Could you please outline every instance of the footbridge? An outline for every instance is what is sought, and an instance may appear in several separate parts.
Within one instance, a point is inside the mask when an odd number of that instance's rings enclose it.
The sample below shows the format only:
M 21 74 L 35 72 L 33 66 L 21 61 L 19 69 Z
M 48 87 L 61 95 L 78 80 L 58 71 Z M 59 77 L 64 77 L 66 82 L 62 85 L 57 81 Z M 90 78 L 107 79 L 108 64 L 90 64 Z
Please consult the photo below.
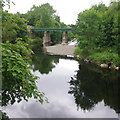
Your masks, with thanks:
M 71 31 L 73 29 L 69 28 L 33 28 L 30 30 L 35 31 Z
M 44 46 L 44 44 L 48 44 L 49 45 L 51 41 L 50 38 L 50 31 L 63 31 L 62 44 L 64 44 L 68 42 L 68 31 L 72 31 L 72 29 L 70 28 L 36 28 L 32 27 L 28 29 L 30 38 L 33 38 L 35 35 L 36 30 L 37 32 L 42 31 L 44 31 L 43 44 Z M 31 33 L 31 31 L 32 31 L 32 32 Z

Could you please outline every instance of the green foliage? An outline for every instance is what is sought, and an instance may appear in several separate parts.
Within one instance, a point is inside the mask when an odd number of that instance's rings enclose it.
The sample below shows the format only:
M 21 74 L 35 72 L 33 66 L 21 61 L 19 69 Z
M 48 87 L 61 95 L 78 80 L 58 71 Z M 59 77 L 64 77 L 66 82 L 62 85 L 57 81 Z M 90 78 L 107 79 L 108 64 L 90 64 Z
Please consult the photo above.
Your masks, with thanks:
M 79 44 L 81 45 L 80 46 L 83 48 L 85 47 L 94 48 L 95 46 L 95 41 L 99 38 L 97 38 L 99 35 L 99 29 L 100 25 L 99 27 L 99 21 L 100 23 L 102 18 L 101 17 L 103 13 L 103 11 L 99 12 L 100 11 L 96 10 L 96 6 L 94 6 L 89 10 L 87 10 L 82 13 L 79 14 L 78 17 L 77 25 L 79 33 L 77 34 L 80 35 L 80 39 L 79 37 L 80 42 L 83 42 Z
M 31 68 L 28 64 L 29 57 L 32 52 L 31 49 L 28 48 L 26 43 L 22 42 L 21 39 L 17 39 L 15 44 L 12 44 L 8 42 L 2 44 L 2 80 L 3 80 L 2 87 L 3 92 L 2 95 L 2 105 L 5 106 L 10 103 L 11 104 L 13 104 L 17 99 L 17 102 L 20 102 L 22 99 L 23 97 L 26 101 L 27 100 L 33 96 L 36 99 L 41 103 L 43 103 L 43 101 L 44 93 L 38 91 L 36 84 L 36 79 L 39 78 L 33 75 L 32 74 L 30 70 Z
M 61 24 L 61 28 L 66 28 L 68 26 L 63 22 L 59 23 Z
M 86 11 L 79 13 L 77 22 L 75 28 L 76 26 L 76 30 L 74 34 L 75 34 L 79 37 L 77 37 L 79 45 L 78 43 L 78 47 L 80 47 L 76 50 L 76 54 L 79 54 L 90 59 L 99 61 L 100 62 L 104 62 L 106 63 L 111 61 L 115 63 L 116 65 L 120 65 L 119 61 L 120 49 L 120 45 L 118 41 L 119 37 L 119 27 L 120 27 L 118 23 L 119 18 L 118 15 L 120 12 L 119 2 L 112 2 L 110 6 L 108 7 L 101 3 L 102 4 L 91 6 L 93 7 L 88 10 L 84 10 Z M 107 47 L 107 51 L 106 49 Z
M 15 15 L 14 14 L 13 19 L 15 19 L 15 25 L 13 29 L 16 31 L 17 31 L 17 39 L 18 37 L 23 39 L 23 40 L 27 42 L 28 38 L 27 22 L 29 22 L 23 18 L 19 18 L 21 17 L 19 15 Z
M 30 41 L 28 42 L 28 36 L 27 23 L 28 21 L 23 18 L 20 18 L 20 14 L 18 13 L 14 15 L 9 13 L 7 12 L 9 11 L 3 11 L 3 9 L 0 9 L 2 12 L 2 21 L 2 37 L 3 41 L 1 50 L 0 51 L 2 51 L 2 106 L 5 106 L 9 104 L 14 104 L 16 101 L 19 102 L 23 99 L 27 100 L 32 97 L 37 100 L 41 103 L 45 102 L 44 101 L 48 102 L 43 92 L 39 91 L 36 85 L 36 84 L 38 77 L 33 75 L 31 72 L 31 67 L 29 63 L 27 63 L 31 61 L 30 57 L 32 53 L 33 54 L 34 54 L 27 44 L 28 43 L 30 43 Z M 5 1 L 10 7 L 10 0 L 3 0 L 2 3 L 0 2 L 4 7 L 5 5 Z M 1 34 L 0 36 L 1 38 Z
M 37 49 L 42 47 L 43 46 L 42 42 L 43 44 L 43 40 L 39 37 L 37 37 L 33 39 L 29 39 L 29 43 L 28 43 L 30 48 L 33 50 Z
M 19 15 L 15 15 L 11 14 L 6 11 L 2 11 L 2 41 L 4 42 L 8 40 L 12 43 L 14 43 L 16 39 L 16 38 L 20 37 L 18 38 L 23 38 L 25 42 L 26 41 L 28 40 L 28 33 L 27 26 L 27 22 L 24 18 L 20 18 L 20 17 Z
M 120 58 L 116 52 L 112 51 L 108 48 L 109 49 L 105 48 L 104 50 L 98 50 L 96 51 L 95 49 L 94 53 L 93 51 L 91 55 L 89 55 L 89 59 L 93 60 L 94 61 L 98 61 L 102 63 L 106 63 L 107 64 L 112 61 L 113 63 L 112 67 L 113 66 L 115 65 L 119 66 L 120 64 Z
M 56 19 L 55 15 L 54 15 L 56 11 L 54 10 L 52 6 L 51 7 L 49 3 L 45 3 L 47 4 L 43 4 L 39 6 L 32 5 L 34 6 L 30 9 L 30 12 L 29 10 L 26 14 L 22 14 L 21 17 L 23 17 L 29 21 L 28 24 L 34 26 L 39 27 L 39 25 L 42 27 L 49 27 L 50 23 L 51 18 L 52 19 Z M 40 23 L 41 20 L 42 23 Z
M 72 31 L 68 31 L 68 40 L 71 40 L 75 38 L 73 32 Z
M 11 29 L 15 26 L 15 22 L 12 17 L 13 17 L 13 15 L 8 13 L 7 11 L 4 12 L 3 10 L 2 15 L 2 40 L 3 42 L 7 41 L 8 38 L 10 42 L 13 42 L 17 37 L 17 32 L 13 29 Z
M 37 21 L 35 27 L 42 28 L 49 28 L 51 25 L 50 17 L 51 17 L 48 11 L 48 10 L 43 7 L 43 8 L 40 9 L 41 17 L 39 21 Z
M 49 3 L 45 3 L 47 4 L 43 4 L 39 6 L 35 6 L 35 5 L 25 14 L 21 14 L 20 16 L 28 20 L 29 21 L 28 24 L 36 27 L 37 28 L 65 28 L 68 26 L 62 22 L 60 22 L 60 18 L 57 14 L 56 16 L 56 12 L 53 8 Z M 52 32 L 50 33 L 52 44 L 55 44 L 59 42 L 62 38 L 62 32 Z M 43 40 L 43 34 L 44 36 L 43 32 L 35 32 L 36 36 L 41 37 Z

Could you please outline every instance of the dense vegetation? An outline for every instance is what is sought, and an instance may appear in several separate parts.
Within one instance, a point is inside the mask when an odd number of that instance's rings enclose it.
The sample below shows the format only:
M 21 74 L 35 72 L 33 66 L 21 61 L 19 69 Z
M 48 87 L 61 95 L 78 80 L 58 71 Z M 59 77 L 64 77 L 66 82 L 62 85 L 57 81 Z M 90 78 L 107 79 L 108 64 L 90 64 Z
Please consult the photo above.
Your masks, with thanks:
M 23 19 L 25 18 L 20 18 L 20 16 L 16 14 L 17 15 L 14 15 L 7 12 L 9 11 L 2 11 L 2 42 L 6 43 L 4 42 L 9 41 L 11 43 L 15 43 L 15 41 L 17 38 L 21 38 L 26 42 L 28 41 L 28 37 L 27 24 L 27 20 Z
M 75 54 L 76 54 L 93 61 L 98 63 L 96 64 L 104 63 L 108 64 L 109 62 L 113 62 L 112 66 L 116 65 L 119 66 L 120 66 L 120 47 L 119 36 L 120 32 L 119 29 L 120 25 L 118 23 L 120 11 L 120 5 L 119 7 L 120 2 L 111 2 L 111 3 L 107 8 L 102 2 L 101 4 L 92 6 L 93 7 L 89 9 L 79 13 L 78 16 L 77 22 L 75 26 L 76 30 L 75 33 L 77 37 L 78 41 L 78 49 L 77 49 Z
M 38 28 L 64 28 L 68 26 L 60 21 L 60 17 L 56 13 L 52 6 L 47 3 L 40 6 L 33 6 L 26 14 L 22 14 L 18 13 L 14 14 L 8 13 L 8 11 L 5 11 L 1 8 L 5 5 L 5 1 L 9 4 L 10 0 L 6 0 L 1 2 L 0 0 L 0 14 L 2 11 L 2 17 L 0 15 L 0 21 L 2 19 L 2 33 L 2 37 L 0 33 L 0 38 L 2 38 L 2 42 L 0 45 L 2 45 L 2 60 L 2 98 L 3 100 L 2 105 L 5 106 L 8 104 L 13 104 L 17 100 L 18 103 L 23 99 L 27 100 L 32 96 L 36 99 L 41 103 L 43 103 L 44 99 L 44 93 L 38 91 L 36 84 L 37 77 L 31 74 L 30 67 L 31 63 L 29 61 L 31 60 L 30 55 L 34 54 L 29 47 L 30 46 L 34 49 L 33 43 L 38 45 L 42 43 L 43 36 L 43 32 L 40 33 L 36 32 L 36 36 L 40 38 L 30 40 L 28 34 L 27 25 L 34 26 Z M 114 65 L 120 66 L 120 50 L 119 33 L 120 33 L 119 29 L 120 25 L 118 23 L 119 18 L 120 10 L 119 2 L 113 2 L 107 7 L 103 4 L 95 5 L 91 8 L 80 13 L 79 13 L 76 25 L 70 25 L 76 29 L 73 33 L 69 32 L 70 38 L 73 38 L 73 34 L 75 35 L 78 41 L 78 47 L 75 53 L 77 55 L 79 55 L 96 62 L 99 64 L 101 63 L 105 63 L 107 64 L 112 61 Z M 37 62 L 34 62 L 34 70 L 39 70 L 42 74 L 47 73 L 55 66 L 51 63 L 56 63 L 59 61 L 51 59 L 49 61 L 44 58 L 40 60 L 39 57 L 33 57 L 32 60 L 35 61 L 40 61 L 40 64 L 38 66 Z M 51 39 L 53 43 L 56 43 L 62 39 L 62 32 L 51 32 Z M 94 100 L 94 97 L 90 98 L 93 102 L 86 101 L 91 106 L 84 106 L 83 104 L 83 109 L 87 108 L 88 109 L 95 105 L 94 104 L 101 100 L 102 96 L 99 96 L 98 101 Z M 71 85 L 77 86 L 81 89 L 83 90 L 86 96 L 91 97 L 85 90 L 86 86 L 82 87 L 77 84 L 73 84 L 76 80 L 72 80 Z M 44 60 L 46 64 L 45 72 L 37 67 L 42 68 Z M 82 107 L 81 101 L 77 101 L 76 97 L 76 103 Z M 95 83 L 95 81 L 86 81 L 87 84 L 91 83 Z M 81 78 L 86 71 L 83 73 L 79 73 Z M 78 74 L 76 77 L 77 80 L 80 78 Z M 88 72 L 94 76 L 94 72 Z M 75 95 L 77 93 L 71 92 Z M 85 98 L 82 95 L 81 98 Z M 45 99 L 47 102 L 47 97 Z M 1 22 L 0 25 L 1 28 Z M 1 63 L 0 66 L 1 68 Z M 112 99 L 111 102 L 112 104 Z
M 13 104 L 16 100 L 17 97 L 17 101 L 20 102 L 22 99 L 23 97 L 25 100 L 29 100 L 27 99 L 32 97 L 32 96 L 40 102 L 43 103 L 43 99 L 44 93 L 38 91 L 36 84 L 37 77 L 33 75 L 32 74 L 30 70 L 32 68 L 28 65 L 29 55 L 31 54 L 31 50 L 28 48 L 26 43 L 22 42 L 18 39 L 17 40 L 15 44 L 8 43 L 2 44 L 2 58 L 3 62 L 2 67 L 3 65 L 2 72 L 2 82 L 3 80 L 2 87 L 3 92 L 2 95 L 2 105 L 5 106 L 10 103 L 11 104 Z
M 32 5 L 34 6 L 25 14 L 16 13 L 18 14 L 23 18 L 27 19 L 28 21 L 28 25 L 34 26 L 36 28 L 64 28 L 68 26 L 62 22 L 60 22 L 60 17 L 56 14 L 56 10 L 54 10 L 52 6 L 51 7 L 49 3 L 45 3 L 47 4 L 43 4 L 39 6 Z M 61 41 L 62 39 L 62 32 L 58 31 L 59 32 L 55 31 L 57 32 L 50 32 L 51 40 L 53 44 L 54 44 Z M 42 39 L 43 39 L 44 33 L 42 32 L 36 32 L 36 36 L 41 38 Z
M 44 100 L 47 101 L 47 98 L 45 97 L 43 92 L 39 91 L 36 85 L 36 80 L 37 82 L 38 77 L 33 75 L 31 72 L 31 68 L 30 64 L 31 58 L 30 59 L 31 54 L 34 54 L 30 48 L 29 47 L 28 42 L 29 44 L 29 39 L 27 27 L 27 23 L 28 21 L 23 18 L 22 18 L 19 16 L 21 15 L 8 13 L 8 11 L 3 11 L 5 10 L 1 9 L 2 15 L 2 44 L 1 42 L 2 48 L 2 92 L 2 106 L 6 106 L 8 104 L 12 104 L 16 102 L 16 101 L 19 102 L 23 99 L 27 100 L 32 97 L 33 97 L 39 101 L 41 103 L 43 103 Z M 1 2 L 2 6 L 4 6 L 4 1 Z

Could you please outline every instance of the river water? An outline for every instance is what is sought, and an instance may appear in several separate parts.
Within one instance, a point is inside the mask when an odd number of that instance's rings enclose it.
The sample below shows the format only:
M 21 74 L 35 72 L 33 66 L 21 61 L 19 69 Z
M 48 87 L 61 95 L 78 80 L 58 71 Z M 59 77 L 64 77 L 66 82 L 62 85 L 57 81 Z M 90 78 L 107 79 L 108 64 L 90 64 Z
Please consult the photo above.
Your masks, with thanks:
M 38 81 L 37 85 L 40 91 L 44 92 L 48 99 L 49 103 L 43 102 L 45 103 L 41 104 L 37 102 L 32 98 L 27 101 L 23 100 L 19 103 L 14 103 L 13 105 L 9 105 L 5 107 L 3 107 L 3 111 L 11 118 L 118 118 L 118 113 L 120 112 L 119 93 L 119 83 L 118 76 L 119 78 L 119 73 L 115 71 L 103 70 L 100 69 L 93 65 L 83 63 L 83 61 L 79 62 L 71 58 L 61 57 L 58 56 L 42 55 L 38 53 L 32 57 L 32 64 L 31 62 L 32 67 L 31 72 L 35 75 L 39 76 L 41 78 L 36 81 Z

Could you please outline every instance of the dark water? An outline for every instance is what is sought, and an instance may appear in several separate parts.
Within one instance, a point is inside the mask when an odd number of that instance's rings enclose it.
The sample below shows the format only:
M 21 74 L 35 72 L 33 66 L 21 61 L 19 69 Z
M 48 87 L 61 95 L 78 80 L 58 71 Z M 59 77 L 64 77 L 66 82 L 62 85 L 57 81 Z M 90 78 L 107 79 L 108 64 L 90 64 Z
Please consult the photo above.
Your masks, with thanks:
M 33 61 L 31 64 L 33 68 L 31 71 L 34 74 L 40 77 L 38 80 L 37 87 L 38 85 L 39 90 L 44 92 L 48 99 L 49 103 L 45 103 L 41 105 L 41 104 L 37 102 L 32 98 L 27 102 L 23 100 L 19 103 L 14 103 L 13 105 L 9 105 L 5 107 L 3 107 L 3 111 L 11 118 L 118 118 L 118 114 L 120 111 L 120 107 L 119 96 L 120 98 L 119 89 L 120 91 L 119 86 L 120 82 L 118 78 L 120 78 L 120 76 L 119 72 L 117 72 L 106 70 L 102 70 L 94 66 L 89 64 L 85 64 L 81 62 L 79 64 L 76 60 L 67 58 L 62 58 L 54 56 L 44 55 L 37 54 L 32 57 L 32 61 Z

